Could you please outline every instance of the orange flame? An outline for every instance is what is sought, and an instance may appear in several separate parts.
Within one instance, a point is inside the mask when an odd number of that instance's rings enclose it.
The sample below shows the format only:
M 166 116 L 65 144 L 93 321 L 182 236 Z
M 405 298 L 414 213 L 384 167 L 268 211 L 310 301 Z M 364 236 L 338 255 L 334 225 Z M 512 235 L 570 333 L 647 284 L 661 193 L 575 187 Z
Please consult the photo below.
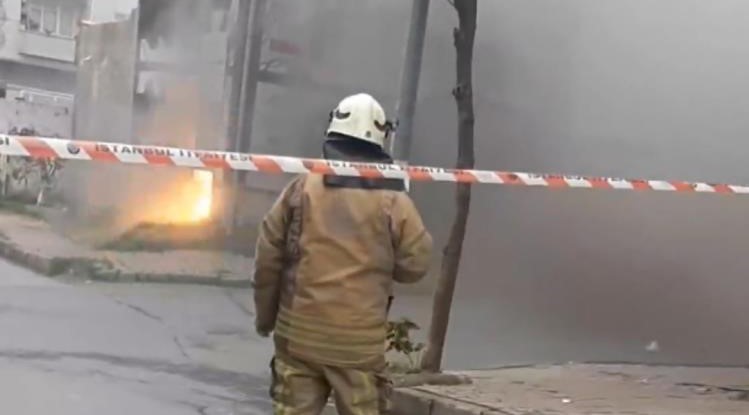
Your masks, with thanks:
M 150 178 L 153 187 L 160 190 L 152 193 L 145 205 L 139 208 L 146 211 L 144 220 L 159 223 L 196 223 L 210 220 L 212 216 L 214 174 L 210 171 L 195 169 L 189 177 L 183 172 L 161 172 Z M 139 134 L 140 138 L 150 143 L 188 148 L 194 148 L 201 117 L 201 97 L 197 82 L 190 79 L 172 79 L 166 81 L 164 101 L 157 106 L 150 114 Z
M 193 176 L 198 191 L 195 204 L 193 205 L 192 220 L 198 222 L 209 220 L 212 215 L 213 189 L 213 174 L 211 171 L 199 170 L 195 170 Z

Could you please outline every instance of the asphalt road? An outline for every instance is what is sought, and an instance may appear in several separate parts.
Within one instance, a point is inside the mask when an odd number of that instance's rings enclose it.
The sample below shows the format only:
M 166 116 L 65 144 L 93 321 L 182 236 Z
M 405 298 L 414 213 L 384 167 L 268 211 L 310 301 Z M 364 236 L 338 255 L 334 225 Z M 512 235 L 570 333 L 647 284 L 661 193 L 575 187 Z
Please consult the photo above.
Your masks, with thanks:
M 0 261 L 0 384 L 2 412 L 20 415 L 146 414 L 174 415 L 263 414 L 272 413 L 267 396 L 268 363 L 272 348 L 268 341 L 257 338 L 250 329 L 252 320 L 247 305 L 247 292 L 201 287 L 142 285 L 104 285 L 62 282 L 44 278 Z
M 243 415 L 272 413 L 267 393 L 272 345 L 268 340 L 258 338 L 252 330 L 251 293 L 247 290 L 152 284 L 102 284 L 46 279 L 0 260 L 0 409 L 17 415 L 58 414 L 164 414 Z M 646 320 L 634 312 L 630 320 L 604 319 L 609 325 L 598 325 L 592 316 L 584 306 L 573 320 L 542 303 L 522 305 L 488 292 L 484 296 L 459 294 L 454 305 L 446 347 L 445 364 L 446 369 L 488 368 L 511 364 L 578 361 L 746 365 L 747 334 L 736 335 L 735 325 L 720 319 L 702 321 L 685 309 L 684 316 L 660 323 L 658 313 Z M 397 296 L 391 317 L 408 316 L 426 327 L 431 307 L 430 296 Z

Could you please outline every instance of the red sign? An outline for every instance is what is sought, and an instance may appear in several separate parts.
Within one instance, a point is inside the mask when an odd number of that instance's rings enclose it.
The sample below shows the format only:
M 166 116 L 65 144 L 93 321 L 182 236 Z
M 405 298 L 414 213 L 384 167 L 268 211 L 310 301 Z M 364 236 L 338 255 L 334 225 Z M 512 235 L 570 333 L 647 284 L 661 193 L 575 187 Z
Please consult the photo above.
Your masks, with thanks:
M 298 56 L 302 54 L 301 48 L 297 45 L 291 42 L 279 39 L 271 38 L 269 48 L 271 52 L 288 55 Z

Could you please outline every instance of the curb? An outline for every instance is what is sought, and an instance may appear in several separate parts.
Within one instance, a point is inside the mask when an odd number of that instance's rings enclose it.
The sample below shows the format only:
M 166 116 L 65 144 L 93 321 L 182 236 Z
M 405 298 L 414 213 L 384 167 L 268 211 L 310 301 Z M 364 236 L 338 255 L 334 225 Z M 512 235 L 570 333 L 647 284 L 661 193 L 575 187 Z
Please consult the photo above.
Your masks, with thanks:
M 49 277 L 53 277 L 65 273 L 72 265 L 77 260 L 64 258 L 48 258 L 32 252 L 28 252 L 24 251 L 7 239 L 0 237 L 0 256 L 15 264 L 26 268 Z
M 504 413 L 492 408 L 483 406 L 469 402 L 458 400 L 420 388 L 424 385 L 440 385 L 449 386 L 470 385 L 474 382 L 470 377 L 458 374 L 442 373 L 431 374 L 427 373 L 409 375 L 397 379 L 395 388 L 391 399 L 393 407 L 392 414 L 397 415 L 483 415 Z
M 459 402 L 446 397 L 435 394 L 425 392 L 412 388 L 406 389 L 395 389 L 391 398 L 393 407 L 392 414 L 395 415 L 489 415 L 508 414 L 499 410 L 480 406 L 467 402 Z
M 181 284 L 200 285 L 233 288 L 247 288 L 251 286 L 251 279 L 227 279 L 220 276 L 191 275 L 187 274 L 174 275 L 170 274 L 134 274 L 115 268 L 112 264 L 105 260 L 93 258 L 82 258 L 46 257 L 37 253 L 25 251 L 6 238 L 0 236 L 0 256 L 13 263 L 48 277 L 56 277 L 64 274 L 68 274 L 93 281 L 114 282 L 133 282 L 171 284 Z
M 81 263 L 82 267 L 77 267 L 77 269 L 71 270 L 74 275 L 84 276 L 93 281 L 97 281 L 117 283 L 146 283 L 198 285 L 231 288 L 249 288 L 251 285 L 251 279 L 228 279 L 216 276 L 181 274 L 131 273 L 118 268 L 112 265 L 109 261 L 103 260 L 95 260 L 91 259 Z
M 184 274 L 164 274 L 142 273 L 130 273 L 114 267 L 104 261 L 93 260 L 88 263 L 87 269 L 79 270 L 73 273 L 80 276 L 85 276 L 94 281 L 98 281 L 118 283 L 134 283 L 181 284 L 213 286 L 233 288 L 243 288 L 250 287 L 251 283 L 250 279 L 242 280 L 235 280 L 223 279 L 219 277 Z

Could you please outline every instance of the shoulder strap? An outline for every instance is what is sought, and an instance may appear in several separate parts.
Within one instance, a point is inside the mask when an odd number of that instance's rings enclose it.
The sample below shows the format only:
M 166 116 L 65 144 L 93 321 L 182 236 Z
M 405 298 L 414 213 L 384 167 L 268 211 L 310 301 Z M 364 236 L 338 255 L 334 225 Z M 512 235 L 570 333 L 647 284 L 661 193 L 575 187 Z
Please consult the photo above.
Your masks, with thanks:
M 303 207 L 303 197 L 306 180 L 306 176 L 301 176 L 292 183 L 288 197 L 289 208 L 288 217 L 289 224 L 287 228 L 286 239 L 286 250 L 287 260 L 294 262 L 299 259 L 301 250 L 299 246 L 302 229 Z

